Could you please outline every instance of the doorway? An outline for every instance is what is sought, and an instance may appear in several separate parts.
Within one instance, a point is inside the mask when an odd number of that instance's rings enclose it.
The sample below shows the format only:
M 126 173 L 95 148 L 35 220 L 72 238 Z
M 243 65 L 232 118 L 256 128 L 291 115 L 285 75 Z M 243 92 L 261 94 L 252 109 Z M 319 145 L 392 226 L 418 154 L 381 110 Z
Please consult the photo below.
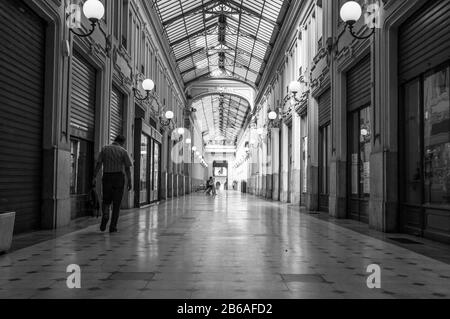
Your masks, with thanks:
M 450 63 L 445 64 L 429 71 L 404 84 L 401 88 L 403 121 L 402 133 L 403 147 L 401 158 L 401 194 L 402 206 L 400 220 L 401 229 L 408 233 L 443 241 L 450 242 L 450 101 L 449 97 L 450 89 Z
M 71 178 L 70 183 L 71 205 L 71 219 L 88 216 L 92 214 L 92 210 L 89 204 L 88 195 L 92 185 L 90 184 L 93 176 L 94 148 L 93 142 L 74 137 L 71 137 Z

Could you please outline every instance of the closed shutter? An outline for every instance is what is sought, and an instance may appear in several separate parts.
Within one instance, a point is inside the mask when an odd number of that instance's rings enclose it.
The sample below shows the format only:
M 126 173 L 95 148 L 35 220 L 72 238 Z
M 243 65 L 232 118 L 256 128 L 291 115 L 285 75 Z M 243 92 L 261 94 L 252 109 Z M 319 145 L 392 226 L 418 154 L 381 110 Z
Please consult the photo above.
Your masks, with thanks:
M 446 0 L 435 1 L 428 1 L 425 6 L 409 19 L 400 27 L 399 34 L 399 74 L 401 83 L 409 80 L 450 59 L 450 1 Z
M 327 124 L 331 121 L 331 90 L 327 88 L 327 91 L 322 94 L 318 99 L 319 109 L 319 126 L 323 126 Z
M 1 0 L 0 5 L 0 172 L 0 211 L 16 211 L 15 233 L 36 229 L 40 227 L 42 173 L 42 145 L 45 57 L 45 24 L 36 14 L 21 1 L 14 0 Z
M 71 134 L 91 141 L 95 140 L 94 139 L 96 90 L 96 70 L 84 59 L 78 53 L 74 52 L 72 63 L 72 76 L 71 105 L 71 124 L 72 130 Z
M 371 76 L 370 55 L 367 55 L 355 66 L 347 73 L 347 102 L 348 110 L 351 111 L 355 110 L 361 107 L 366 106 L 371 103 Z
M 119 91 L 113 86 L 111 91 L 110 114 L 110 137 L 111 143 L 119 135 L 123 134 L 123 100 L 124 102 L 123 96 L 120 91 Z

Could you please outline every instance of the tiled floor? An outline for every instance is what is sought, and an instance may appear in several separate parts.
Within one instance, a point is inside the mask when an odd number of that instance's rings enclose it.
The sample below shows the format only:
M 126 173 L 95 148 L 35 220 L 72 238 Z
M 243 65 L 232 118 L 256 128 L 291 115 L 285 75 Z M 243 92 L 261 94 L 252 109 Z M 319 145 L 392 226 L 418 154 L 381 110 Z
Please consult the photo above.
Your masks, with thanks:
M 446 263 L 433 259 L 386 241 L 363 234 L 297 210 L 288 205 L 264 200 L 235 192 L 225 192 L 213 199 L 200 193 L 166 202 L 159 205 L 125 214 L 120 221 L 120 233 L 112 234 L 98 232 L 98 225 L 91 225 L 0 257 L 0 298 L 226 298 L 266 298 L 270 299 L 291 298 L 450 298 L 450 266 Z M 378 264 L 381 268 L 381 289 L 368 289 L 366 282 L 368 275 L 366 269 L 369 264 Z M 78 264 L 81 268 L 81 289 L 68 289 L 66 267 L 71 264 Z

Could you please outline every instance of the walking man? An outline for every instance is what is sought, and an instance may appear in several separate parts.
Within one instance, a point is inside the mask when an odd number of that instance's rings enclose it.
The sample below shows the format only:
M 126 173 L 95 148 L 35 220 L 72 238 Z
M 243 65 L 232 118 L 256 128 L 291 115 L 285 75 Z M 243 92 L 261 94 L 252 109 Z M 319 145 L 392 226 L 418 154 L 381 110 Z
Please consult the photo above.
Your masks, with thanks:
M 126 140 L 124 136 L 118 135 L 112 144 L 104 147 L 99 155 L 94 172 L 93 185 L 95 185 L 98 173 L 103 165 L 103 175 L 102 184 L 103 188 L 102 219 L 100 228 L 101 232 L 105 231 L 109 220 L 109 214 L 111 202 L 113 206 L 110 226 L 109 229 L 110 233 L 117 232 L 117 226 L 125 184 L 125 178 L 124 173 L 126 174 L 128 186 L 127 187 L 128 191 L 132 190 L 131 183 L 131 172 L 130 168 L 132 164 L 129 154 L 124 147 Z

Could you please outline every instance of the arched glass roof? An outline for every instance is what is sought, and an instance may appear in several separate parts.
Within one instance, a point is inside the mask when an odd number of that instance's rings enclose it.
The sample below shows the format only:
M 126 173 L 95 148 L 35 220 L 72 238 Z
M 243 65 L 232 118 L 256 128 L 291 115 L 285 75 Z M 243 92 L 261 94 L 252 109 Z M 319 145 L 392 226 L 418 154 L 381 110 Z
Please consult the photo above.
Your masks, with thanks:
M 289 0 L 152 0 L 155 8 L 158 13 L 165 32 L 173 52 L 184 82 L 188 83 L 204 77 L 221 78 L 236 78 L 257 86 L 286 13 Z
M 250 111 L 250 106 L 247 100 L 235 95 L 224 93 L 222 94 L 214 94 L 206 96 L 194 102 L 192 106 L 197 109 L 196 113 L 202 132 L 207 132 L 206 140 L 222 140 L 233 143 L 235 142 L 240 131 L 245 123 Z

